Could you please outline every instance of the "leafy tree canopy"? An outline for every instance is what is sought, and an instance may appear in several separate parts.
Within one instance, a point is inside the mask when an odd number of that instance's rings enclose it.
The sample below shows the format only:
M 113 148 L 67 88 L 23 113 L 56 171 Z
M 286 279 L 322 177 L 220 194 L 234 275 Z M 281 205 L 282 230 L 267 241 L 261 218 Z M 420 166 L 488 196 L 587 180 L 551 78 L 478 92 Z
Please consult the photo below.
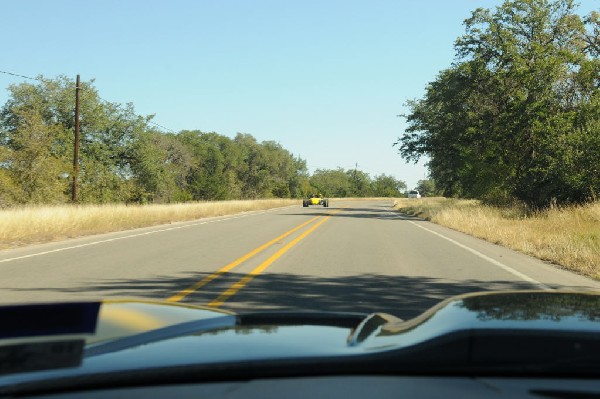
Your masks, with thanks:
M 448 196 L 464 196 L 500 203 L 517 199 L 537 208 L 554 203 L 579 203 L 594 199 L 600 188 L 600 174 L 597 166 L 600 162 L 600 108 L 599 15 L 596 11 L 585 17 L 577 16 L 575 3 L 570 0 L 508 0 L 494 10 L 477 8 L 465 22 L 466 33 L 457 39 L 455 45 L 457 60 L 450 68 L 440 72 L 437 78 L 429 84 L 424 98 L 408 102 L 408 128 L 396 143 L 402 156 L 409 161 L 416 161 L 426 154 L 430 159 L 428 167 L 438 189 Z
M 196 200 L 217 200 L 275 198 L 300 198 L 314 190 L 333 197 L 400 196 L 405 184 L 390 176 L 382 175 L 371 178 L 368 173 L 356 169 L 318 170 L 310 176 L 305 162 L 274 141 L 259 142 L 251 134 L 239 133 L 232 138 L 215 133 L 196 130 L 184 130 L 178 133 L 165 133 L 156 129 L 151 116 L 138 116 L 132 104 L 123 105 L 104 101 L 98 95 L 93 82 L 81 82 L 80 103 L 80 146 L 78 184 L 78 203 L 134 202 L 139 203 L 166 203 Z M 23 83 L 9 86 L 10 98 L 0 110 L 0 207 L 22 204 L 64 203 L 70 201 L 73 169 L 75 81 L 63 76 L 50 80 L 41 76 L 36 83 Z

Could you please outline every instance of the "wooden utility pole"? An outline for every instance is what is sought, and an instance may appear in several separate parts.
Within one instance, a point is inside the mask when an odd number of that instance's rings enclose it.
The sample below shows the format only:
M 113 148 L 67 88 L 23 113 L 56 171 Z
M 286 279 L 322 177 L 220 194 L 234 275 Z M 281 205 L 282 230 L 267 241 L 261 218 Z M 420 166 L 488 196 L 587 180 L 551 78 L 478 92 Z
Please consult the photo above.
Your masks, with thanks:
M 79 121 L 79 103 L 80 81 L 80 76 L 78 73 L 76 80 L 75 103 L 75 122 L 74 145 L 73 170 L 72 195 L 71 199 L 73 203 L 77 202 L 78 175 L 79 153 L 80 132 Z

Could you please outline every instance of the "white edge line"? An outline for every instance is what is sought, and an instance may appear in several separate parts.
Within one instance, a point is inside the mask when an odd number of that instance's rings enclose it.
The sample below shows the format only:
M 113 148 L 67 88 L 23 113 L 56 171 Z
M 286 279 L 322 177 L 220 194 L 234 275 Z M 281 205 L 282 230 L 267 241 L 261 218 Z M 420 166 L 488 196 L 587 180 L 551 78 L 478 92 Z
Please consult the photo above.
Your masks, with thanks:
M 450 242 L 462 248 L 483 259 L 508 272 L 520 278 L 521 279 L 536 285 L 545 290 L 552 290 L 552 288 L 500 262 L 478 251 L 456 241 L 439 233 L 425 227 L 420 224 L 414 222 L 409 220 L 409 224 L 410 223 L 433 234 Z
M 137 237 L 147 235 L 174 230 L 197 226 L 212 223 L 242 218 L 249 216 L 264 214 L 275 210 L 288 208 L 294 206 L 285 206 L 287 207 L 274 208 L 262 211 L 249 212 L 249 213 L 205 221 L 186 224 L 185 225 L 177 226 L 146 232 L 134 234 L 102 240 L 66 247 L 59 248 L 52 250 L 46 251 L 4 259 L 0 259 L 0 263 L 4 263 L 12 261 L 30 258 L 49 254 L 59 252 L 110 242 Z M 109 232 L 112 233 L 119 233 L 119 231 Z

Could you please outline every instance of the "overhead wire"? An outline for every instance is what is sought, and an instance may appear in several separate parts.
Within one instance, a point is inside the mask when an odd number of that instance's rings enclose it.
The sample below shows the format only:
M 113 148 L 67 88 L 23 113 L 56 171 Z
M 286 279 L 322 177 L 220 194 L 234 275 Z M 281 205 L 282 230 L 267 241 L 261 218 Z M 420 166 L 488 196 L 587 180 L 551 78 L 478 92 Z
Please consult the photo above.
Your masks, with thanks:
M 146 120 L 146 124 L 147 123 L 160 128 L 166 131 L 173 133 L 177 133 L 177 132 L 171 129 L 159 124 L 155 122 L 149 121 L 151 120 Z M 108 104 L 114 104 L 114 103 L 110 101 L 103 98 L 96 94 L 97 98 L 102 101 L 103 101 Z M 142 117 L 144 117 L 141 115 L 136 115 Z
M 6 71 L 0 70 L 0 73 L 17 77 L 24 78 L 29 80 L 44 81 L 39 78 L 34 78 L 23 75 L 10 72 Z

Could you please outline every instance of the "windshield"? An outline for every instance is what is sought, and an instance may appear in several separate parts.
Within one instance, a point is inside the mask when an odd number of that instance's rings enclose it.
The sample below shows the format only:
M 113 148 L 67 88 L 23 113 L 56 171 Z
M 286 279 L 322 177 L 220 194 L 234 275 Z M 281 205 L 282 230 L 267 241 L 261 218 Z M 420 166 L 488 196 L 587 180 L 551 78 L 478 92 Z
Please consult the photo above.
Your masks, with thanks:
M 600 78 L 600 8 L 596 0 L 342 1 L 109 1 L 97 2 L 25 0 L 2 5 L 4 40 L 0 71 L 0 305 L 130 298 L 197 306 L 238 313 L 268 311 L 385 312 L 407 321 L 450 296 L 479 291 L 544 290 L 596 291 L 600 288 Z M 125 313 L 114 316 L 133 324 L 137 332 L 165 325 Z

